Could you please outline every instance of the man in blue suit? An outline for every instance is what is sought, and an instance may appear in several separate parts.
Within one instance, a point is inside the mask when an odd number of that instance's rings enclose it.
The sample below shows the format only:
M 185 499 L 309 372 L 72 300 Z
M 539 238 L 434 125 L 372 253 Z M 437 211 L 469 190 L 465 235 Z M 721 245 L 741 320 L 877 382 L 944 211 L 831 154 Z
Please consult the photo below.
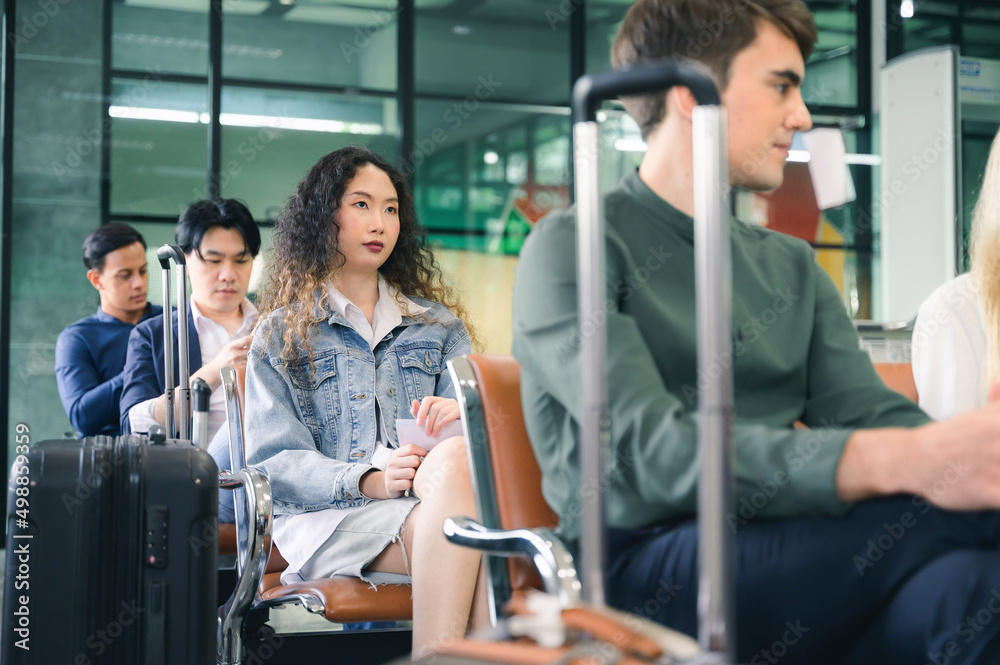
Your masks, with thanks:
M 192 379 L 203 378 L 212 390 L 209 413 L 209 439 L 213 438 L 225 420 L 225 406 L 219 371 L 224 366 L 245 367 L 251 331 L 257 310 L 246 297 L 254 258 L 260 250 L 260 233 L 248 209 L 235 199 L 201 200 L 190 205 L 180 217 L 175 233 L 176 242 L 185 254 L 191 287 L 188 322 L 189 346 L 189 365 Z M 165 398 L 163 327 L 162 317 L 156 317 L 136 326 L 129 337 L 125 371 L 125 381 L 121 399 L 121 427 L 123 432 L 146 433 L 152 424 L 164 424 Z M 174 337 L 177 332 L 177 311 L 173 312 Z M 179 376 L 177 354 L 175 349 L 175 377 Z

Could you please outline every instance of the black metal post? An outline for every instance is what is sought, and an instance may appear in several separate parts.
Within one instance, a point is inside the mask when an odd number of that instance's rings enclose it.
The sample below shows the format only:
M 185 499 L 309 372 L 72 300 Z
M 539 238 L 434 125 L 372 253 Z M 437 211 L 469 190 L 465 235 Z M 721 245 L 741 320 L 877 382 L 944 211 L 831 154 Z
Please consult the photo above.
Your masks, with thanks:
M 397 100 L 399 131 L 397 143 L 397 162 L 403 164 L 409 164 L 414 151 L 415 135 L 415 9 L 413 0 L 399 0 L 397 15 Z M 409 172 L 408 176 L 412 187 L 415 173 Z
M 112 62 L 113 4 L 112 0 L 107 0 L 103 4 L 102 76 L 101 88 L 102 92 L 100 124 L 103 130 L 101 141 L 99 192 L 99 212 L 101 225 L 108 223 L 110 212 L 112 127 L 110 115 L 110 108 L 112 100 Z
M 5 460 L 9 460 L 13 438 L 11 424 L 9 420 L 10 354 L 11 253 L 12 235 L 13 112 L 13 103 L 15 64 L 15 55 L 13 45 L 13 32 L 16 25 L 16 0 L 4 0 L 2 24 L 3 28 L 2 61 L 2 103 L 0 107 L 0 124 L 2 135 L 2 162 L 0 166 L 0 237 L 0 396 L 0 430 L 3 434 Z M 7 492 L 0 492 L 0 510 L 6 515 Z
M 221 119 L 222 51 L 223 27 L 223 0 L 210 0 L 209 18 L 208 109 L 209 120 L 207 140 L 208 154 L 206 196 L 211 199 L 219 198 L 221 194 L 220 187 L 221 159 Z

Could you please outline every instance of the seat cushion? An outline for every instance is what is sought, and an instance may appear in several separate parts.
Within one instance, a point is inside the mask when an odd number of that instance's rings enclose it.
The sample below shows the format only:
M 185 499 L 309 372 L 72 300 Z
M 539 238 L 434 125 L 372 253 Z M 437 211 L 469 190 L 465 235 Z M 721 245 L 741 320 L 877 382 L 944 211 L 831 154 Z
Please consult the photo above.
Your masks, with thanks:
M 262 599 L 273 599 L 296 594 L 308 594 L 317 597 L 325 606 L 325 616 L 327 620 L 339 623 L 354 622 L 412 620 L 412 593 L 410 585 L 384 585 L 374 586 L 356 578 L 339 577 L 301 582 L 271 588 L 261 594 Z M 274 573 L 275 577 L 281 573 Z

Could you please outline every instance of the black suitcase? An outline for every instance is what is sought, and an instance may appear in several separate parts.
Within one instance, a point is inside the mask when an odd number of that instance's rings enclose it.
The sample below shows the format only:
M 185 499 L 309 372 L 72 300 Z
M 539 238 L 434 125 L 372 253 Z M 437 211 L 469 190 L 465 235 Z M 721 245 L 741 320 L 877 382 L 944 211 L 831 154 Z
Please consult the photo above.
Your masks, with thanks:
M 190 414 L 187 363 L 181 362 L 181 403 L 178 409 L 179 440 L 168 439 L 162 427 L 149 437 L 136 435 L 43 441 L 30 448 L 18 437 L 8 490 L 8 499 L 2 654 L 4 663 L 48 665 L 192 665 L 215 663 L 218 536 L 218 468 L 208 453 L 204 427 L 209 399 L 198 400 L 203 410 L 195 416 L 197 447 L 188 438 Z M 169 276 L 171 259 L 183 265 L 183 255 L 178 247 L 164 246 L 157 253 L 164 271 L 165 337 L 167 368 L 172 368 Z M 178 288 L 182 321 L 186 320 L 186 286 L 183 268 L 178 271 Z M 167 430 L 172 432 L 173 390 L 167 390 Z M 179 356 L 187 360 L 187 335 L 180 335 Z M 207 384 L 196 389 L 207 393 Z
M 215 661 L 218 481 L 216 464 L 206 452 L 189 444 L 147 442 L 146 437 L 130 435 L 117 438 L 97 437 L 80 441 L 58 440 L 41 442 L 15 460 L 9 484 L 6 580 L 4 584 L 4 664 L 78 665 L 103 663 L 181 665 Z

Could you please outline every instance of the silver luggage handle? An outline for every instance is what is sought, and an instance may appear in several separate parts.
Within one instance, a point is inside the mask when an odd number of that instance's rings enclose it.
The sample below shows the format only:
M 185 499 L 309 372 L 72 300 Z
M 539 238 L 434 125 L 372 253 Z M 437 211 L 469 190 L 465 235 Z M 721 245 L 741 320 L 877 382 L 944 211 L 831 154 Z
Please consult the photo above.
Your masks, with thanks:
M 666 60 L 578 79 L 573 91 L 575 193 L 578 221 L 577 244 L 578 295 L 580 322 L 589 321 L 592 332 L 581 336 L 582 393 L 583 399 L 580 428 L 581 488 L 599 487 L 611 439 L 606 390 L 605 247 L 605 224 L 599 188 L 599 129 L 595 117 L 601 101 L 614 97 L 656 92 L 681 84 L 689 89 L 698 103 L 692 119 L 695 217 L 695 256 L 699 369 L 703 371 L 729 351 L 731 271 L 728 209 L 729 187 L 724 111 L 713 79 L 704 67 L 691 62 Z M 729 365 L 721 362 L 721 372 L 699 399 L 698 445 L 701 464 L 699 487 L 699 639 L 702 649 L 734 662 L 735 609 L 732 596 L 734 556 L 732 537 L 723 519 L 733 500 L 730 435 L 732 387 Z M 594 605 L 604 606 L 604 504 L 581 490 L 582 509 L 580 549 L 584 600 Z
M 156 255 L 163 271 L 163 309 L 165 366 L 164 370 L 165 386 L 165 424 L 168 437 L 175 437 L 180 440 L 189 440 L 190 436 L 191 406 L 190 375 L 188 352 L 189 347 L 187 290 L 185 257 L 180 247 L 175 245 L 166 244 L 157 249 Z M 173 340 L 171 314 L 170 267 L 171 259 L 177 265 L 178 319 L 179 399 L 176 408 L 173 391 Z M 177 422 L 176 431 L 174 427 L 175 417 Z

